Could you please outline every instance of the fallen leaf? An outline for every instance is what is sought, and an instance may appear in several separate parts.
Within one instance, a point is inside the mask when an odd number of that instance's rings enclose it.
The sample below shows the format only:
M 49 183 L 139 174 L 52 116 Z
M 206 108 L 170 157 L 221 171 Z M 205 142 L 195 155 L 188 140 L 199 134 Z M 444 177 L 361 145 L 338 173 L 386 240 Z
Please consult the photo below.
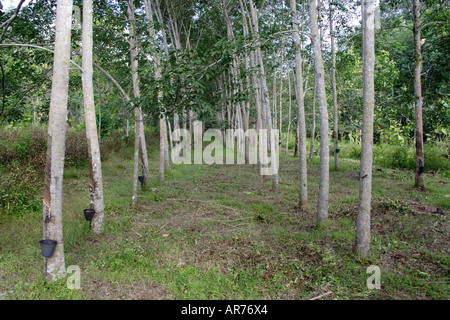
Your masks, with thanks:
M 161 236 L 166 237 L 170 236 L 168 235 L 170 234 L 164 234 Z

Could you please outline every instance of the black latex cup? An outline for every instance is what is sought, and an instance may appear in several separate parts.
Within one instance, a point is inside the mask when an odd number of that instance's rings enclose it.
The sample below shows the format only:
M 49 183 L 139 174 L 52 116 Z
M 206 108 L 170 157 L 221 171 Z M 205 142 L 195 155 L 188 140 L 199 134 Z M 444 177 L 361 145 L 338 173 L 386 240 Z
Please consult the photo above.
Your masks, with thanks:
M 91 221 L 95 213 L 95 210 L 93 209 L 85 209 L 83 210 L 85 217 L 85 218 L 87 221 Z
M 50 258 L 53 254 L 57 244 L 57 241 L 48 239 L 44 240 L 41 240 L 40 243 L 41 252 L 42 256 L 47 257 L 45 258 Z

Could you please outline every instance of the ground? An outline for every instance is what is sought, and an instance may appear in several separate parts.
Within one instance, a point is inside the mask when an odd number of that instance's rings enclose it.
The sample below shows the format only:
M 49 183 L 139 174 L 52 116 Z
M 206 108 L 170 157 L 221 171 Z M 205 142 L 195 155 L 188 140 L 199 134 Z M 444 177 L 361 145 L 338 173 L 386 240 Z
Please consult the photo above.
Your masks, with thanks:
M 125 149 L 103 163 L 105 202 L 105 231 L 100 235 L 92 234 L 82 212 L 89 205 L 88 168 L 83 166 L 66 168 L 64 184 L 64 243 L 66 266 L 75 265 L 81 269 L 81 286 L 79 290 L 68 290 L 65 279 L 54 283 L 46 283 L 43 278 L 43 259 L 40 254 L 38 242 L 42 236 L 42 213 L 36 212 L 20 217 L 2 217 L 0 228 L 0 299 L 275 299 L 309 299 L 325 294 L 321 299 L 449 299 L 449 216 L 450 204 L 448 180 L 438 176 L 426 175 L 427 192 L 413 190 L 413 172 L 375 167 L 373 181 L 373 199 L 371 225 L 372 238 L 370 256 L 362 259 L 353 253 L 358 195 L 359 161 L 340 159 L 341 170 L 333 170 L 332 157 L 330 163 L 330 197 L 328 222 L 319 228 L 315 218 L 318 190 L 319 159 L 308 161 L 308 181 L 309 203 L 302 210 L 298 206 L 298 159 L 282 152 L 280 164 L 280 190 L 276 193 L 271 192 L 271 178 L 258 175 L 256 166 L 249 165 L 172 165 L 163 185 L 157 183 L 159 154 L 150 147 L 151 185 L 147 191 L 140 191 L 138 206 L 131 209 L 132 173 L 132 151 Z M 381 289 L 369 290 L 367 286 L 367 267 L 377 265 L 381 272 Z M 149 139 L 149 145 L 158 145 L 157 141 Z

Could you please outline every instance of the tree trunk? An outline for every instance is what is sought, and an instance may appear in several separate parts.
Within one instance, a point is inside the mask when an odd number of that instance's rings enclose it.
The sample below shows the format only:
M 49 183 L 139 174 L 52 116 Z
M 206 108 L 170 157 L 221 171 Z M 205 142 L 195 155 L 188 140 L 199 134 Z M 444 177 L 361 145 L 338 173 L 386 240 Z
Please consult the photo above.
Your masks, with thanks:
M 316 86 L 314 83 L 313 96 L 312 115 L 312 120 L 311 137 L 311 141 L 310 150 L 309 159 L 312 159 L 314 154 L 315 137 L 316 123 Z
M 160 119 L 159 123 L 160 129 L 160 155 L 159 178 L 159 183 L 164 183 L 164 173 L 167 166 L 166 160 L 167 156 L 166 145 L 167 137 L 164 111 L 161 105 L 162 92 L 159 89 L 158 94 L 158 102 L 160 110 Z M 150 36 L 152 37 L 155 44 L 155 46 L 157 42 L 157 38 L 156 33 L 154 28 L 153 11 L 152 6 L 150 0 L 145 1 L 146 14 Z M 161 62 L 160 58 L 156 52 L 153 58 L 155 69 L 155 79 L 156 81 L 160 80 L 161 76 Z
M 136 32 L 134 10 L 133 2 L 130 0 L 128 2 L 129 27 L 130 29 L 130 48 L 131 70 L 133 88 L 134 98 L 140 98 L 140 93 L 137 68 L 138 70 L 138 62 L 137 57 L 138 53 Z M 148 162 L 147 149 L 145 137 L 143 117 L 142 110 L 140 107 L 135 107 L 135 124 L 139 131 L 139 148 L 140 152 L 141 164 L 142 169 L 144 178 L 143 187 L 147 187 L 149 183 L 149 169 Z
M 311 24 L 312 43 L 313 43 L 315 66 L 315 81 L 317 88 L 317 96 L 320 120 L 320 172 L 319 193 L 317 213 L 317 222 L 320 224 L 328 219 L 329 181 L 329 141 L 328 132 L 329 128 L 328 123 L 328 118 L 327 101 L 325 87 L 325 76 L 320 37 L 319 33 L 317 17 L 316 0 L 309 0 L 309 8 Z
M 368 255 L 370 248 L 370 221 L 371 201 L 372 179 L 373 149 L 373 127 L 375 98 L 374 93 L 374 77 L 375 59 L 374 36 L 374 0 L 364 0 L 362 6 L 363 28 L 363 108 L 362 131 L 361 161 L 360 165 L 359 202 L 356 226 L 356 232 L 355 251 L 363 256 Z
M 330 10 L 329 14 L 331 46 L 332 60 L 331 79 L 332 85 L 333 107 L 333 129 L 334 151 L 334 165 L 335 169 L 339 169 L 339 161 L 338 140 L 339 135 L 338 128 L 338 106 L 337 101 L 336 78 L 336 57 L 334 40 L 335 40 L 334 36 L 333 15 L 333 11 L 332 7 L 333 5 L 330 0 Z
M 282 114 L 283 90 L 283 76 L 281 72 L 280 79 L 280 96 L 279 115 L 279 134 L 278 149 L 279 153 L 281 151 L 282 143 L 281 144 L 282 134 L 282 125 L 283 123 L 282 118 Z
M 232 57 L 232 61 L 231 70 L 233 89 L 233 94 L 236 95 L 240 88 L 241 92 L 243 89 L 243 85 L 241 79 L 241 73 L 239 63 L 239 58 L 237 53 L 233 50 Z M 237 102 L 235 105 L 236 119 L 235 117 L 236 129 L 244 129 L 245 127 L 243 116 L 245 113 L 245 101 L 241 102 Z M 228 39 L 234 42 L 235 38 L 231 23 L 226 6 L 225 1 L 221 0 L 221 4 L 223 13 L 224 21 L 226 26 Z M 243 155 L 245 160 L 244 161 L 248 160 L 248 155 L 246 155 L 245 138 L 242 134 L 238 133 L 238 138 L 237 136 L 238 144 L 237 150 L 238 152 L 238 158 Z
M 263 125 L 261 111 L 262 113 L 261 100 L 261 89 L 260 82 L 258 78 L 256 55 L 256 50 L 251 50 L 249 57 L 249 66 L 251 71 L 252 85 L 255 95 L 255 101 L 257 116 L 257 120 L 256 127 L 258 137 Z M 244 36 L 248 36 L 249 31 L 255 39 L 257 35 L 255 35 L 253 30 L 252 23 L 247 21 L 246 15 L 248 14 L 248 10 L 246 4 L 241 0 L 239 0 L 240 5 L 243 17 Z M 256 157 L 260 160 L 262 159 L 262 146 L 257 144 L 255 147 L 256 148 L 255 153 Z M 257 161 L 258 165 L 258 173 L 261 174 L 261 161 Z M 261 140 L 259 139 L 259 140 L 261 144 Z
M 132 206 L 136 206 L 137 205 L 138 195 L 138 186 L 139 180 L 138 182 L 139 172 L 139 153 L 140 149 L 139 145 L 140 137 L 139 122 L 135 121 L 135 133 L 134 154 L 134 158 L 133 181 L 132 202 Z M 135 113 L 135 117 L 136 119 L 139 115 L 139 111 L 136 107 L 134 111 Z
M 306 205 L 308 197 L 307 190 L 307 172 L 306 149 L 306 127 L 305 118 L 304 101 L 303 78 L 303 72 L 300 37 L 298 30 L 297 4 L 296 0 L 290 0 L 292 26 L 294 31 L 293 34 L 295 57 L 295 66 L 296 76 L 295 81 L 297 98 L 296 96 L 298 111 L 298 149 L 300 166 L 299 164 L 299 206 L 302 207 Z
M 414 38 L 414 53 L 415 57 L 414 74 L 414 87 L 415 109 L 415 136 L 416 158 L 415 183 L 415 187 L 422 191 L 425 190 L 424 181 L 424 174 L 425 170 L 423 146 L 423 130 L 422 107 L 423 103 L 421 79 L 422 67 L 421 39 L 420 18 L 420 0 L 413 0 L 413 20 L 414 24 L 413 28 Z
M 287 134 L 286 139 L 285 154 L 287 155 L 288 153 L 290 133 L 291 119 L 292 98 L 291 88 L 290 73 L 291 72 L 288 72 L 288 92 L 289 96 L 288 123 Z
M 88 146 L 90 170 L 90 187 L 91 201 L 95 214 L 91 222 L 91 228 L 96 233 L 101 233 L 103 229 L 104 203 L 100 149 L 97 132 L 94 97 L 93 82 L 93 62 L 92 53 L 93 45 L 92 22 L 92 0 L 83 0 L 83 22 L 82 41 L 83 45 L 82 52 L 82 80 L 84 103 L 85 115 L 86 131 Z
M 259 41 L 257 41 L 256 45 L 256 49 L 257 63 L 259 63 L 261 88 L 262 106 L 263 114 L 264 112 L 267 127 L 269 144 L 270 148 L 271 156 L 272 178 L 272 191 L 277 192 L 279 188 L 278 183 L 278 161 L 276 153 L 275 142 L 275 138 L 272 133 L 272 122 L 270 108 L 269 95 L 269 91 L 267 87 L 265 68 L 263 63 L 262 54 Z M 250 5 L 251 15 L 253 23 L 254 33 L 258 36 L 259 32 L 258 19 L 255 4 L 254 6 L 253 0 L 250 0 Z
M 277 128 L 277 99 L 276 80 L 276 72 L 274 69 L 273 75 L 272 98 L 273 96 L 272 103 L 272 117 L 273 121 L 272 128 Z
M 60 0 L 57 4 L 57 9 L 55 25 L 55 45 L 51 96 L 49 116 L 48 139 L 45 172 L 43 210 L 43 235 L 44 239 L 53 240 L 58 241 L 53 255 L 49 258 L 44 258 L 44 272 L 46 279 L 55 280 L 65 277 L 65 266 L 62 221 L 62 197 L 65 145 L 68 92 L 71 42 L 72 0 Z

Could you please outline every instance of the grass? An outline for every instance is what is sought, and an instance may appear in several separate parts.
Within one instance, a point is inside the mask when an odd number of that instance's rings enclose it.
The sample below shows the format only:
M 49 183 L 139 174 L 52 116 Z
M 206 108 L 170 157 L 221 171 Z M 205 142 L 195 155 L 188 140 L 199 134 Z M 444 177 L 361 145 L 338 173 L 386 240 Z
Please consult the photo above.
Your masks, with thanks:
M 334 170 L 331 158 L 329 218 L 325 226 L 316 227 L 315 218 L 318 190 L 319 160 L 315 158 L 308 162 L 309 203 L 300 211 L 298 207 L 298 159 L 281 154 L 280 169 L 280 191 L 275 194 L 270 191 L 271 178 L 257 175 L 255 165 L 172 165 L 163 185 L 158 184 L 158 150 L 151 147 L 157 145 L 154 138 L 148 140 L 151 184 L 147 192 L 140 191 L 138 206 L 131 209 L 132 171 L 132 150 L 123 150 L 112 155 L 103 163 L 105 210 L 105 232 L 100 235 L 92 234 L 81 212 L 89 203 L 88 170 L 86 166 L 68 167 L 65 171 L 63 205 L 64 238 L 66 266 L 77 265 L 81 271 L 81 290 L 68 290 L 65 279 L 47 284 L 43 279 L 43 263 L 38 244 L 42 236 L 42 214 L 38 211 L 19 216 L 0 215 L 0 299 L 308 299 L 332 291 L 325 299 L 449 299 L 449 260 L 448 252 L 449 234 L 448 213 L 450 209 L 449 180 L 439 175 L 426 175 L 427 192 L 419 192 L 412 189 L 413 175 L 412 171 L 394 170 L 378 167 L 374 170 L 371 255 L 365 259 L 352 254 L 358 198 L 359 161 L 340 158 L 341 170 Z M 369 265 L 378 265 L 381 270 L 381 290 L 369 290 L 366 285 Z M 435 213 L 437 207 L 444 209 L 444 214 Z

